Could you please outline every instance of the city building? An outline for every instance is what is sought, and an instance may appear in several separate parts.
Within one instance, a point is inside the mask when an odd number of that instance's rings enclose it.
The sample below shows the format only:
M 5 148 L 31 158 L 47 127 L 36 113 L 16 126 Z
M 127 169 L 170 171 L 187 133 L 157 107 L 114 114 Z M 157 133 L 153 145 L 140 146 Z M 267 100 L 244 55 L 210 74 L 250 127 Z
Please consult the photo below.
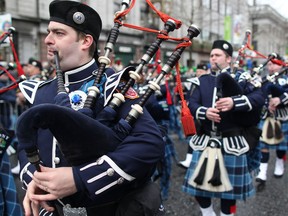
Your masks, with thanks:
M 272 52 L 278 52 L 282 54 L 287 54 L 288 50 L 288 32 L 288 21 L 268 5 L 257 5 L 255 0 L 253 5 L 249 5 L 247 1 L 235 0 L 150 0 L 156 8 L 174 18 L 182 21 L 182 26 L 169 34 L 169 36 L 181 38 L 187 35 L 187 30 L 190 25 L 194 24 L 200 28 L 201 32 L 199 36 L 192 41 L 192 46 L 186 48 L 180 59 L 180 64 L 184 66 L 192 67 L 200 63 L 209 62 L 209 54 L 213 41 L 217 39 L 225 39 L 231 42 L 234 47 L 234 56 L 236 56 L 244 38 L 246 29 L 251 29 L 252 37 L 252 44 L 255 50 L 267 55 Z M 52 0 L 0 0 L 0 5 L 2 32 L 4 28 L 3 22 L 10 21 L 12 26 L 16 29 L 13 38 L 20 62 L 27 62 L 30 57 L 37 58 L 44 62 L 46 59 L 46 47 L 43 41 L 47 33 L 47 27 L 49 20 L 49 5 Z M 124 65 L 128 64 L 131 60 L 135 62 L 139 61 L 151 43 L 155 41 L 157 37 L 157 33 L 146 32 L 122 26 L 119 30 L 119 35 L 110 57 L 112 61 L 117 57 L 121 59 Z M 106 42 L 110 31 L 114 24 L 114 14 L 121 9 L 121 0 L 77 0 L 92 6 L 99 13 L 102 18 L 103 24 L 103 30 L 100 36 L 99 49 L 100 55 L 104 55 Z M 145 0 L 136 0 L 134 7 L 126 18 L 125 23 L 157 30 L 163 30 L 164 24 L 154 11 L 147 5 Z M 161 42 L 161 60 L 164 63 L 174 50 L 178 42 L 169 40 Z M 0 51 L 0 60 L 10 61 L 12 57 L 8 44 L 1 44 Z
M 253 24 L 252 29 L 253 35 L 252 44 L 254 49 L 257 50 L 265 55 L 267 55 L 273 52 L 278 53 L 282 56 L 286 56 L 287 60 L 288 54 L 288 20 L 281 16 L 278 12 L 268 5 L 254 5 L 249 8 L 250 18 L 251 23 Z

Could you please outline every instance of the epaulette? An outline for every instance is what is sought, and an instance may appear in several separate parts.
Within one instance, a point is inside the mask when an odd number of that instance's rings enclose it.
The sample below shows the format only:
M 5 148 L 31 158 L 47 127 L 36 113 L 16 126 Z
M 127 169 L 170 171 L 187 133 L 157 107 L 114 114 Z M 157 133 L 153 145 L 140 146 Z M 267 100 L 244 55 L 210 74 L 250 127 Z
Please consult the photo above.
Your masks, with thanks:
M 22 92 L 24 96 L 30 104 L 33 104 L 38 88 L 42 86 L 47 83 L 51 82 L 53 80 L 49 81 L 45 82 L 46 81 L 29 80 L 25 81 L 24 81 L 20 83 L 19 84 L 19 88 L 21 92 Z
M 192 77 L 194 78 L 190 78 L 186 80 L 194 84 L 199 86 L 200 84 L 200 82 L 198 78 L 196 77 Z
M 129 76 L 129 71 L 135 71 L 135 67 L 131 66 L 129 66 L 117 72 L 112 74 L 107 73 L 106 76 L 107 76 L 105 84 L 104 101 L 104 105 L 106 106 L 109 101 L 113 95 L 113 94 L 117 88 L 120 83 L 121 80 L 128 80 Z M 132 94 L 131 91 L 132 91 L 130 87 L 127 94 Z M 136 92 L 134 89 L 133 94 Z

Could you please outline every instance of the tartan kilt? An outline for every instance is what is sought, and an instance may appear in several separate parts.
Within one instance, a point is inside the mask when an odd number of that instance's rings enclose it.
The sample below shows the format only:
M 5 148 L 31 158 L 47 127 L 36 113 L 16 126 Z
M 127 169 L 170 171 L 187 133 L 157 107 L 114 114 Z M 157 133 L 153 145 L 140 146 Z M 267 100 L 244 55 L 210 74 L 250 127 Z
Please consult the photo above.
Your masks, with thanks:
M 252 177 L 248 170 L 246 153 L 238 156 L 225 153 L 222 152 L 225 166 L 227 170 L 229 179 L 234 190 L 223 192 L 212 192 L 199 189 L 192 186 L 188 184 L 190 178 L 191 178 L 202 153 L 202 151 L 193 151 L 193 155 L 191 164 L 187 170 L 182 187 L 182 191 L 193 196 L 199 196 L 213 198 L 230 199 L 241 200 L 245 200 L 249 197 L 255 194 Z
M 281 129 L 284 135 L 284 140 L 278 144 L 272 145 L 267 144 L 261 141 L 259 141 L 260 149 L 271 149 L 287 151 L 288 149 L 288 121 L 281 121 Z M 265 119 L 263 120 L 261 120 L 258 125 L 258 128 L 261 129 L 263 128 L 263 126 Z

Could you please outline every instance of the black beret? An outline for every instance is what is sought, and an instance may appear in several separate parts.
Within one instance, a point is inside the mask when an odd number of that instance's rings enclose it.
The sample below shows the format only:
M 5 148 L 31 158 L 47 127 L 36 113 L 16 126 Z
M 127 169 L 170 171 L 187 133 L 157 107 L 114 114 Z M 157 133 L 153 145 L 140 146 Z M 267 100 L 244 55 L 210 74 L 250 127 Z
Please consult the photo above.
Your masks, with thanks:
M 232 57 L 233 52 L 233 48 L 231 44 L 228 42 L 224 40 L 218 40 L 214 41 L 212 48 L 213 49 L 217 48 L 222 50 L 226 52 L 228 55 Z
M 102 27 L 102 23 L 101 19 L 99 15 L 95 10 L 88 6 L 79 2 L 71 1 L 54 0 L 54 1 L 50 3 L 49 9 L 50 15 L 50 21 L 58 22 L 69 26 L 81 32 L 92 35 L 94 40 L 97 44 Z
M 197 69 L 207 70 L 208 68 L 209 67 L 205 64 L 198 64 L 197 67 Z
M 30 58 L 28 62 L 28 64 L 30 64 L 34 66 L 40 68 L 38 69 L 42 70 L 42 66 L 41 62 L 32 58 Z

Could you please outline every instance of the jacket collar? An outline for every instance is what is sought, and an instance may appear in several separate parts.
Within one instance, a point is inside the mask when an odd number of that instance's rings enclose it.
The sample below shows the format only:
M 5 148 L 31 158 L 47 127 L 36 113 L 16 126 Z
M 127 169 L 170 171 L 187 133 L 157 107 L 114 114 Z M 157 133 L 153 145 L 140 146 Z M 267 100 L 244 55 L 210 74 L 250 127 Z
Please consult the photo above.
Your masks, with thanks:
M 64 76 L 64 81 L 65 85 L 67 85 L 81 82 L 92 77 L 95 73 L 98 67 L 96 63 L 94 57 L 91 61 L 84 65 L 77 68 L 71 70 L 65 71 Z

